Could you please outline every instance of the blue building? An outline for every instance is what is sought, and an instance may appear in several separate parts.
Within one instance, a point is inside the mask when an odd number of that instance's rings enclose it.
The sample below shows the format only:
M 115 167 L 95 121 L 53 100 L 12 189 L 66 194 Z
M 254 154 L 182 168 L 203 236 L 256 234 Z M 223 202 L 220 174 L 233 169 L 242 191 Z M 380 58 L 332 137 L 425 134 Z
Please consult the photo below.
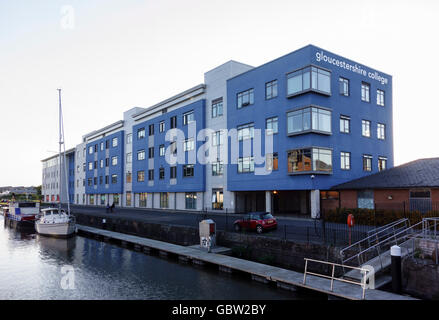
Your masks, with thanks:
M 228 175 L 228 189 L 236 193 L 238 211 L 270 209 L 275 212 L 313 213 L 318 216 L 320 190 L 328 190 L 331 186 L 382 170 L 393 165 L 392 84 L 391 76 L 310 45 L 227 80 L 228 106 L 228 129 L 237 128 L 241 147 L 238 159 L 228 159 L 232 163 Z M 257 129 L 264 131 L 271 130 L 271 134 L 265 136 L 262 132 L 262 140 L 273 138 L 273 146 L 263 163 L 258 165 L 254 145 L 251 151 L 243 153 L 242 143 L 252 140 Z M 265 175 L 256 173 L 258 166 L 265 166 L 273 171 Z
M 125 112 L 121 120 L 85 135 L 82 142 L 76 148 L 76 158 L 72 164 L 76 183 L 73 197 L 76 204 L 99 205 L 115 204 L 120 206 L 156 209 L 191 210 L 211 210 L 235 212 L 266 211 L 277 213 L 318 216 L 320 211 L 320 199 L 328 197 L 331 187 L 393 166 L 392 81 L 392 76 L 309 44 L 298 50 L 257 67 L 233 61 L 227 62 L 205 73 L 204 82 L 149 107 L 135 107 Z

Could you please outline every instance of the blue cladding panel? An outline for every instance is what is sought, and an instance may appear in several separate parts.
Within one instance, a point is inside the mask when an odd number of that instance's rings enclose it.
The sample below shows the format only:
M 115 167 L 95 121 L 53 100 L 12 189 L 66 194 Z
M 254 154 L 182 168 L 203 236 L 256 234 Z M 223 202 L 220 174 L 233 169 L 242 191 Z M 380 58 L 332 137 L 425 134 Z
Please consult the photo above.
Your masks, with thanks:
M 327 189 L 334 185 L 378 171 L 377 164 L 379 156 L 388 157 L 387 168 L 393 167 L 392 83 L 392 77 L 381 72 L 377 73 L 388 80 L 387 85 L 373 78 L 376 71 L 354 62 L 310 45 L 231 79 L 227 81 L 228 99 L 228 129 L 235 128 L 239 125 L 254 122 L 255 129 L 265 129 L 265 119 L 278 116 L 279 133 L 274 136 L 274 152 L 278 152 L 279 169 L 266 176 L 258 176 L 251 173 L 238 174 L 236 164 L 229 165 L 228 176 L 228 188 L 232 191 L 255 190 L 274 190 Z M 321 106 L 332 110 L 332 135 L 326 135 L 311 133 L 294 136 L 287 136 L 287 111 L 311 105 Z M 311 179 L 311 174 L 299 175 L 288 175 L 287 160 L 287 151 L 310 146 L 331 148 L 333 152 L 332 157 L 333 172 L 329 175 L 314 174 L 315 178 Z M 310 65 L 316 65 L 331 71 L 331 96 L 310 92 L 287 98 L 287 73 Z M 237 110 L 237 93 L 254 87 L 254 104 Z M 265 83 L 276 79 L 278 83 L 278 97 L 269 100 L 265 100 Z M 351 170 L 340 170 L 340 151 L 351 152 Z M 350 134 L 340 133 L 339 116 L 344 115 L 351 117 L 351 130 Z M 350 95 L 346 97 L 339 94 L 339 76 L 350 80 Z M 363 154 L 373 155 L 372 172 L 363 172 L 362 161 Z M 370 84 L 370 103 L 361 101 L 361 85 L 363 81 Z M 362 137 L 362 119 L 371 121 L 371 138 Z M 386 124 L 386 140 L 377 140 L 377 123 Z M 376 100 L 377 89 L 385 90 L 385 107 L 378 106 Z M 367 75 L 360 74 L 348 68 L 347 64 L 364 69 Z M 328 57 L 336 59 L 328 63 Z
M 67 175 L 68 173 L 69 189 L 69 199 L 70 203 L 74 203 L 75 185 L 75 152 L 72 152 L 66 155 L 68 166 L 68 170 Z
M 104 194 L 123 193 L 124 165 L 124 131 L 122 130 L 87 144 L 86 153 L 86 194 Z M 112 166 L 112 158 L 116 156 L 117 158 L 117 164 Z M 117 183 L 112 183 L 112 175 L 117 175 Z M 113 147 L 112 142 L 114 138 L 117 138 L 117 146 Z M 93 154 L 88 153 L 90 146 L 93 147 Z M 93 169 L 89 171 L 89 165 L 90 161 L 93 165 Z M 108 185 L 105 184 L 105 176 L 108 175 Z M 87 180 L 92 179 L 92 184 L 90 187 Z M 94 168 L 94 162 L 97 161 L 97 169 Z M 97 185 L 94 187 L 94 177 L 97 181 Z M 108 158 L 108 167 L 106 167 L 106 158 Z M 99 165 L 103 159 L 103 168 Z M 94 151 L 95 145 L 97 145 L 97 152 Z M 103 143 L 103 150 L 101 150 L 101 143 Z M 102 177 L 102 184 L 100 184 L 100 177 Z M 108 149 L 105 147 L 108 140 Z
M 161 115 L 153 119 L 138 124 L 133 127 L 133 144 L 132 157 L 133 161 L 132 178 L 132 191 L 136 193 L 145 192 L 197 192 L 205 190 L 205 166 L 195 162 L 193 177 L 183 177 L 183 164 L 177 164 L 177 173 L 176 184 L 170 185 L 170 165 L 163 156 L 159 156 L 159 146 L 164 144 L 166 150 L 169 146 L 170 142 L 165 140 L 166 133 L 170 127 L 171 117 L 177 116 L 177 128 L 181 130 L 186 138 L 194 138 L 195 144 L 195 152 L 202 146 L 203 142 L 196 139 L 197 133 L 205 127 L 205 99 L 190 104 L 173 111 Z M 149 125 L 154 124 L 154 186 L 148 186 L 148 170 L 150 169 L 148 165 L 148 141 Z M 188 135 L 189 125 L 183 125 L 183 115 L 184 113 L 194 110 L 195 124 L 195 130 Z M 137 182 L 137 171 L 145 171 L 145 182 Z M 139 140 L 137 137 L 137 131 L 141 128 L 145 128 L 145 138 Z M 145 150 L 145 160 L 137 160 L 137 152 L 140 150 Z M 159 168 L 164 167 L 165 177 L 162 181 L 159 178 Z M 159 132 L 159 122 L 165 121 L 165 132 Z M 183 144 L 178 144 L 177 151 L 182 152 Z M 188 160 L 188 152 L 184 152 L 186 160 Z

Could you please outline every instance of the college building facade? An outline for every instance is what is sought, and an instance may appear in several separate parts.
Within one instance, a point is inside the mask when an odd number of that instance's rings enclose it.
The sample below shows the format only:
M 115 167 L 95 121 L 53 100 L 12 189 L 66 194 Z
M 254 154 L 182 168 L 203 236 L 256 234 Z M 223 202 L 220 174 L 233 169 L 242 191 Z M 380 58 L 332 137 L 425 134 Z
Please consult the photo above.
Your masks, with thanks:
M 321 195 L 336 185 L 393 167 L 392 80 L 391 76 L 311 45 L 310 45 L 255 68 L 232 60 L 204 74 L 204 82 L 148 108 L 134 108 L 125 112 L 122 120 L 84 135 L 81 143 L 69 154 L 69 198 L 72 203 L 87 205 L 116 205 L 130 207 L 183 210 L 212 210 L 234 212 L 265 211 L 277 213 L 319 216 Z M 54 201 L 52 185 L 56 176 L 46 174 L 56 158 L 43 159 L 43 195 L 45 201 Z

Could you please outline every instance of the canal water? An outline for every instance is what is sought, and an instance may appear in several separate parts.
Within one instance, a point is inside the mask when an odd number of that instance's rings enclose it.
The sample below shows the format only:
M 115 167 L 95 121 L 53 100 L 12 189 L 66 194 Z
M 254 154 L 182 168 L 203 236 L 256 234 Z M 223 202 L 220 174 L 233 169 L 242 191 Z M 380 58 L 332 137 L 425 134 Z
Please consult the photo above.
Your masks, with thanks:
M 153 256 L 123 248 L 113 244 L 79 236 L 68 239 L 57 239 L 40 236 L 31 231 L 23 232 L 4 226 L 3 216 L 0 216 L 0 299 L 169 299 L 174 300 L 195 299 L 224 299 L 228 300 L 245 299 L 279 300 L 288 299 L 309 299 L 313 297 L 280 289 L 235 276 L 231 276 L 209 269 L 194 268 L 191 264 L 181 264 L 175 261 Z

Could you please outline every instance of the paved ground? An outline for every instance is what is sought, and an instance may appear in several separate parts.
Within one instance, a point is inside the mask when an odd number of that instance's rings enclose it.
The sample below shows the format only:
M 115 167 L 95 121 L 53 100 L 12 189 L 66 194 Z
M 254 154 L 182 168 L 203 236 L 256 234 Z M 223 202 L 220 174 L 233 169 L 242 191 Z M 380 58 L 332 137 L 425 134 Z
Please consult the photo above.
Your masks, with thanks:
M 129 208 L 115 208 L 113 213 L 107 213 L 105 207 L 92 206 L 72 205 L 71 209 L 73 213 L 84 213 L 98 216 L 117 217 L 121 217 L 132 220 L 167 224 L 190 226 L 198 228 L 198 222 L 207 216 L 200 212 L 194 212 Z M 269 231 L 263 234 L 266 236 L 315 243 L 323 243 L 323 237 L 322 221 L 304 217 L 283 217 L 277 216 L 278 226 L 277 230 Z M 345 226 L 337 224 L 326 224 L 326 241 L 336 242 L 338 245 L 343 246 L 348 244 L 348 237 L 345 230 Z M 244 215 L 238 214 L 214 213 L 208 213 L 207 218 L 213 219 L 216 222 L 218 230 L 222 230 L 233 231 L 233 222 Z M 359 233 L 357 236 L 363 235 L 363 233 Z

